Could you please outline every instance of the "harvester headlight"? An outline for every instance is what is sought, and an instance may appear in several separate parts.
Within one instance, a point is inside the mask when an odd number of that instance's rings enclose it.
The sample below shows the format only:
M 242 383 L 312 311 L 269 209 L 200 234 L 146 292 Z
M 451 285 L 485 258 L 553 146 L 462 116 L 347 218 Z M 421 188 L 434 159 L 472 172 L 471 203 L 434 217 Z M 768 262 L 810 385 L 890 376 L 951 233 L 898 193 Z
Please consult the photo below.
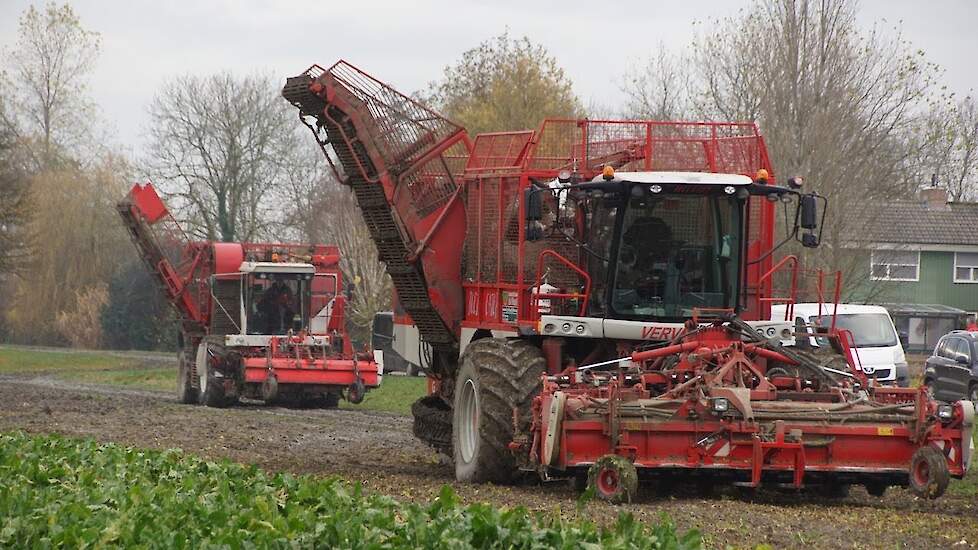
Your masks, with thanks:
M 560 183 L 570 183 L 572 175 L 570 171 L 565 169 L 560 171 L 557 178 Z
M 615 176 L 615 172 L 614 168 L 610 165 L 605 165 L 602 170 L 602 176 L 604 180 L 612 180 Z
M 713 412 L 718 413 L 723 413 L 729 411 L 729 400 L 726 398 L 714 398 L 711 402 L 711 408 Z
M 655 184 L 654 184 L 649 187 L 649 191 L 654 194 L 656 194 L 661 193 L 663 189 L 661 185 Z
M 575 327 L 575 331 L 578 335 L 582 335 L 585 333 L 585 329 L 584 325 L 580 324 L 579 324 Z
M 556 328 L 556 326 L 552 323 L 546 323 L 543 328 L 542 332 L 547 333 L 553 333 Z
M 940 419 L 945 421 L 949 420 L 953 418 L 953 409 L 951 405 L 947 404 L 943 404 L 938 407 L 937 415 Z
M 755 182 L 762 183 L 766 183 L 769 177 L 769 174 L 767 170 L 762 168 L 757 171 L 755 178 Z
M 568 334 L 571 333 L 572 328 L 570 323 L 566 322 L 564 323 L 563 323 L 561 328 L 563 332 Z
M 731 195 L 735 193 L 737 189 L 733 186 L 725 186 L 723 190 L 726 194 Z

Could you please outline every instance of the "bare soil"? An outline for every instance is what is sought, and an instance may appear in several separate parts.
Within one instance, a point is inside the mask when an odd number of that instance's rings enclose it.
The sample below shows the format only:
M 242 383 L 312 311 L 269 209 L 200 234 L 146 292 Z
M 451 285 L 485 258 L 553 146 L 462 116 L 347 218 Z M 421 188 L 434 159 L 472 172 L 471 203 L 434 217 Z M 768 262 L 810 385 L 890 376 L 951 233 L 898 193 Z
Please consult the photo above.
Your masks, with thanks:
M 637 503 L 617 507 L 594 501 L 577 510 L 576 494 L 564 481 L 513 487 L 456 485 L 451 466 L 412 437 L 410 418 L 387 413 L 350 410 L 294 410 L 246 404 L 223 410 L 177 404 L 170 394 L 105 386 L 70 383 L 44 376 L 0 375 L 0 431 L 17 430 L 87 437 L 145 448 L 180 448 L 199 455 L 256 464 L 270 470 L 340 476 L 375 491 L 404 500 L 427 501 L 433 499 L 444 484 L 452 485 L 466 502 L 488 502 L 501 506 L 524 505 L 533 510 L 557 511 L 570 518 L 585 516 L 601 522 L 613 521 L 621 511 L 630 511 L 642 520 L 654 521 L 667 513 L 681 529 L 698 529 L 704 534 L 708 547 L 752 547 L 765 542 L 775 547 L 848 548 L 966 548 L 978 544 L 978 510 L 973 492 L 966 496 L 949 494 L 937 501 L 923 501 L 900 489 L 891 488 L 883 498 L 870 497 L 862 488 L 854 487 L 849 497 L 836 502 L 812 496 L 769 492 L 749 495 L 727 488 L 708 498 L 696 497 L 680 488 L 667 492 L 653 486 L 643 487 Z

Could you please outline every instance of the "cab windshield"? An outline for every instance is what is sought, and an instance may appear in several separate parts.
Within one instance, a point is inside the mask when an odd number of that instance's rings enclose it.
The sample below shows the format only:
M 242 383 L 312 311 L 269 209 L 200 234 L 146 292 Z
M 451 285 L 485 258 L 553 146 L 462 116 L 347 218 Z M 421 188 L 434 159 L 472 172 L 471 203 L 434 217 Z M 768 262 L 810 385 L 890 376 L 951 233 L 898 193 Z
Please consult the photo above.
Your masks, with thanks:
M 247 328 L 249 334 L 282 335 L 291 330 L 297 333 L 307 325 L 309 306 L 308 293 L 310 275 L 287 273 L 259 273 L 251 276 L 244 296 L 247 314 Z
M 617 230 L 618 249 L 610 296 L 610 313 L 623 317 L 686 318 L 691 316 L 694 308 L 733 308 L 737 305 L 741 243 L 741 206 L 733 196 L 724 194 L 651 194 L 635 186 L 624 201 Z

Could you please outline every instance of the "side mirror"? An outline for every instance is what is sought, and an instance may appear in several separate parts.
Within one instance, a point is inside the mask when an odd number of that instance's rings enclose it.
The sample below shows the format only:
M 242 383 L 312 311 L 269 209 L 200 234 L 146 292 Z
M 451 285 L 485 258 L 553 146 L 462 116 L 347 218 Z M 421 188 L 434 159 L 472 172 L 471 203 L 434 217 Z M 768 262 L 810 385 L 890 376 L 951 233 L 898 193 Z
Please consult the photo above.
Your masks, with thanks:
M 806 229 L 812 230 L 817 228 L 818 223 L 817 216 L 817 206 L 816 197 L 810 194 L 800 195 L 800 227 Z
M 524 191 L 525 236 L 526 240 L 530 241 L 534 241 L 542 239 L 544 235 L 542 224 L 543 208 L 542 201 L 539 190 L 531 188 Z
M 969 358 L 961 355 L 957 355 L 959 356 L 956 356 L 956 361 L 958 364 L 965 365 L 969 365 L 970 363 Z
M 819 197 L 815 193 L 799 195 L 799 203 L 798 226 L 806 231 L 801 235 L 801 243 L 804 247 L 811 248 L 819 246 L 821 232 L 815 233 L 819 225 L 818 206 L 817 201 Z

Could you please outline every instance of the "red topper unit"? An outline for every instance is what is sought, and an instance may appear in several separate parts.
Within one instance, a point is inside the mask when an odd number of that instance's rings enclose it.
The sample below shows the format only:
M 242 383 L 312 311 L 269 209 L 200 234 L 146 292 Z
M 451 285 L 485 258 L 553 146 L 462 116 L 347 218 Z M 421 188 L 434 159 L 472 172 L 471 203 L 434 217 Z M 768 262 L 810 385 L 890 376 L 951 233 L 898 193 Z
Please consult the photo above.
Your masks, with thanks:
M 413 405 L 415 435 L 453 458 L 459 481 L 507 481 L 520 471 L 589 483 L 603 499 L 622 500 L 633 495 L 639 478 L 723 480 L 754 487 L 768 482 L 840 493 L 856 482 L 879 494 L 891 485 L 908 485 L 922 497 L 939 497 L 951 477 L 963 477 L 969 463 L 973 406 L 966 402 L 940 406 L 922 390 L 880 387 L 852 364 L 846 332 L 789 323 L 791 306 L 806 289 L 813 301 L 839 301 L 839 274 L 803 271 L 796 256 L 774 257 L 775 250 L 790 241 L 818 247 L 826 200 L 802 189 L 800 177 L 777 186 L 764 142 L 754 123 L 585 120 L 545 120 L 539 129 L 468 136 L 461 127 L 342 60 L 327 70 L 316 65 L 287 82 L 282 95 L 297 108 L 341 180 L 352 189 L 415 332 L 419 360 L 429 375 L 430 394 Z M 772 303 L 788 303 L 788 319 L 770 320 Z M 779 237 L 775 227 L 783 212 L 787 225 Z
M 271 402 L 289 401 L 335 407 L 341 396 L 358 404 L 367 390 L 380 384 L 381 375 L 370 354 L 353 350 L 344 322 L 345 299 L 339 252 L 335 246 L 317 245 L 204 242 L 190 241 L 172 217 L 151 184 L 136 185 L 117 207 L 140 253 L 178 313 L 182 325 L 178 391 L 180 402 L 225 406 L 244 396 Z

